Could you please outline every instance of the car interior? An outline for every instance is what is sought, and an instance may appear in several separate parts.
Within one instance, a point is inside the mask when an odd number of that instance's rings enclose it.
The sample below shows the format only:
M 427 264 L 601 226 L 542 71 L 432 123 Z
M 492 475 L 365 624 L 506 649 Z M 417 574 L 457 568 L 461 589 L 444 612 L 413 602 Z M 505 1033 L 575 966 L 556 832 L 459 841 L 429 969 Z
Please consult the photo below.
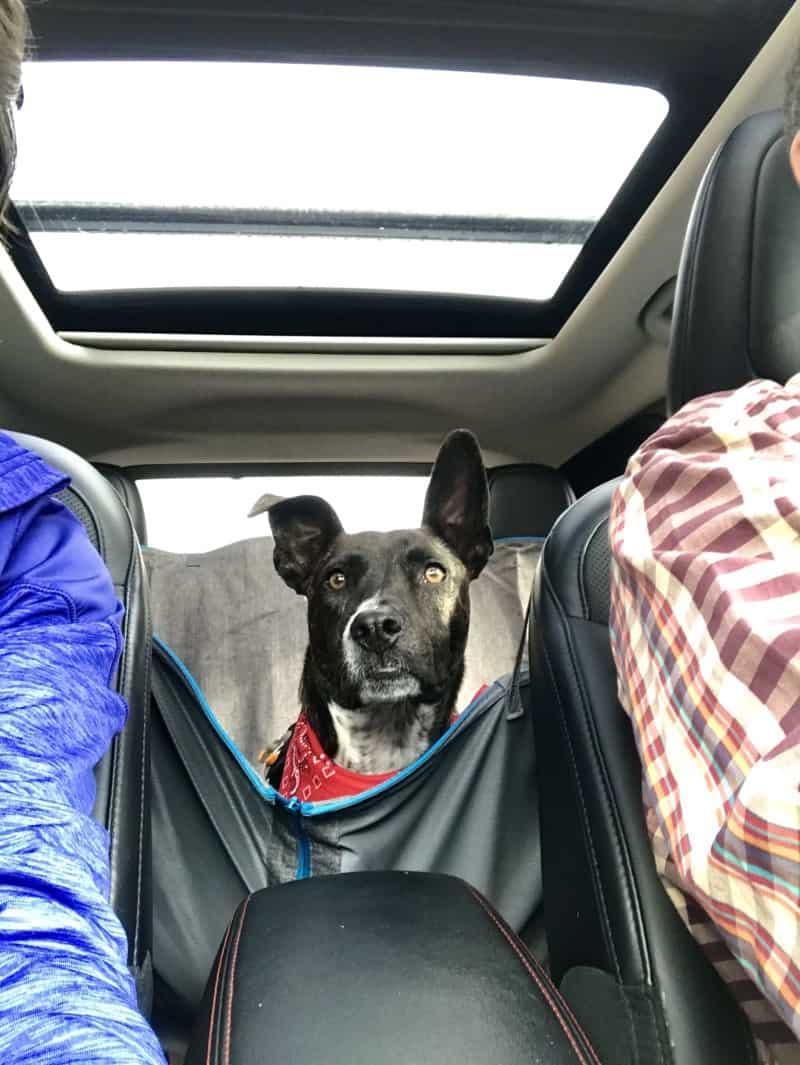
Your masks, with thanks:
M 615 484 L 637 446 L 686 400 L 763 376 L 784 380 L 795 367 L 775 327 L 794 315 L 800 204 L 786 162 L 781 110 L 786 72 L 800 44 L 800 5 L 781 0 L 570 0 L 560 3 L 459 0 L 253 2 L 51 0 L 31 7 L 33 46 L 25 68 L 8 250 L 0 254 L 0 427 L 72 477 L 64 496 L 108 566 L 125 609 L 124 653 L 115 683 L 130 705 L 127 724 L 98 768 L 95 816 L 109 831 L 113 906 L 125 929 L 138 996 L 171 1062 L 592 1062 L 604 1065 L 736 1065 L 757 1060 L 743 1014 L 673 909 L 656 873 L 643 816 L 638 753 L 618 696 L 609 640 L 609 511 Z M 528 852 L 514 855 L 538 891 L 535 913 L 512 932 L 468 885 L 435 874 L 379 870 L 270 885 L 262 867 L 270 829 L 258 787 L 260 751 L 292 722 L 305 642 L 305 605 L 274 576 L 266 519 L 246 516 L 260 494 L 319 493 L 337 504 L 346 527 L 415 527 L 430 466 L 446 433 L 460 426 L 478 436 L 488 473 L 490 522 L 497 547 L 486 580 L 476 581 L 463 706 L 480 685 L 512 671 L 531 603 L 525 662 L 538 802 Z

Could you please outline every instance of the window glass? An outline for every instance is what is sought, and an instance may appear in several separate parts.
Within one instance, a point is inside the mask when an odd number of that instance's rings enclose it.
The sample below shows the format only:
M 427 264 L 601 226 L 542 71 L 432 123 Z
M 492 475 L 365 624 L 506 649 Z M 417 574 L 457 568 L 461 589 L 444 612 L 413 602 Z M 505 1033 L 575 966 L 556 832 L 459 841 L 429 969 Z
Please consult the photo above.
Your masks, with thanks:
M 666 100 L 651 89 L 526 76 L 409 69 L 254 63 L 31 61 L 24 70 L 25 100 L 18 120 L 20 153 L 12 194 L 54 284 L 63 291 L 187 287 L 307 287 L 454 293 L 546 299 L 552 295 L 667 112 Z
M 355 532 L 366 530 L 382 531 L 419 527 L 428 477 L 422 476 L 327 476 L 218 477 L 159 478 L 138 480 L 148 528 L 148 546 L 177 553 L 202 553 L 248 538 L 271 535 L 267 513 L 249 519 L 248 514 L 256 501 L 266 494 L 282 497 L 304 494 L 321 496 L 334 507 L 346 531 Z

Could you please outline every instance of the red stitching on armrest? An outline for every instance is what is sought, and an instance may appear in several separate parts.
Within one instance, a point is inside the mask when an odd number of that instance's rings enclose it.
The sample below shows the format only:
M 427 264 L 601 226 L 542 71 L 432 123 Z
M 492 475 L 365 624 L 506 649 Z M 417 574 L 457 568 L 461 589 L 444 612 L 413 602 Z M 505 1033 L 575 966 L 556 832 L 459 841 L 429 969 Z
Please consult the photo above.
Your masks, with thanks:
M 252 896 L 248 896 L 243 906 L 240 920 L 233 948 L 231 963 L 230 987 L 228 997 L 225 1036 L 225 1046 L 224 1059 L 225 1065 L 230 1065 L 230 1050 L 233 1004 L 235 989 L 235 975 L 240 941 L 246 914 Z
M 544 998 L 568 1039 L 579 1061 L 585 1065 L 586 1059 L 573 1034 L 564 1020 L 562 1013 L 566 1013 L 580 1032 L 580 1027 L 568 1007 L 554 987 L 550 983 L 544 973 L 538 974 L 532 958 L 528 957 L 523 947 L 501 923 L 484 898 L 471 886 L 467 885 L 472 895 L 508 943 Z M 583 1035 L 587 1050 L 594 1065 L 602 1065 L 587 1038 Z
M 211 1065 L 211 1056 L 212 1038 L 215 1026 L 216 1014 L 216 1004 L 218 995 L 220 975 L 222 964 L 231 930 L 231 925 L 229 924 L 226 930 L 222 945 L 215 966 L 215 974 L 213 991 L 209 1021 L 209 1028 L 206 1059 L 206 1065 Z

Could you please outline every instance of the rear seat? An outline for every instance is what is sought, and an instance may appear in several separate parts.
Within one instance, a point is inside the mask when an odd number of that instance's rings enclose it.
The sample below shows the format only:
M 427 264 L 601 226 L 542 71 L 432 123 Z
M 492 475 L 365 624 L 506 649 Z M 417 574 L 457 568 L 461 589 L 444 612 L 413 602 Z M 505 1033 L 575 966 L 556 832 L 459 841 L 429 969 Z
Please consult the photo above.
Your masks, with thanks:
M 180 750 L 154 704 L 151 738 L 153 803 L 154 903 L 154 959 L 156 971 L 154 1023 L 164 1043 L 179 1049 L 188 1038 L 217 947 L 233 911 L 247 893 L 262 887 L 259 853 L 265 836 L 263 800 L 244 783 L 241 768 L 203 713 L 193 713 L 194 755 Z M 515 464 L 490 471 L 490 520 L 496 541 L 543 540 L 562 511 L 573 501 L 572 491 L 561 474 L 544 466 Z M 120 469 L 103 469 L 135 518 L 142 538 L 146 532 L 138 488 Z M 227 802 L 208 804 L 203 790 L 212 787 L 223 791 Z M 230 812 L 229 824 L 218 824 L 220 805 Z M 162 683 L 170 683 L 162 668 Z M 158 655 L 153 668 L 158 675 Z

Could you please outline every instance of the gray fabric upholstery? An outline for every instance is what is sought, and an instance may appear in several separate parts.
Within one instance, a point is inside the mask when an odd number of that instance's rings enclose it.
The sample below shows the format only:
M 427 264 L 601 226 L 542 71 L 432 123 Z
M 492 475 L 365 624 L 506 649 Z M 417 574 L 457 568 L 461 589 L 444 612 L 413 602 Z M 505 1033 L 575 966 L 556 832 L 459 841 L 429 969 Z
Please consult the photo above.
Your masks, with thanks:
M 203 555 L 173 554 L 152 549 L 144 551 L 152 587 L 153 631 L 182 659 L 198 683 L 216 717 L 251 764 L 258 766 L 258 752 L 279 736 L 299 714 L 297 691 L 307 639 L 305 600 L 288 589 L 273 570 L 271 538 L 259 538 L 240 542 Z M 523 540 L 499 544 L 482 576 L 472 586 L 472 617 L 465 678 L 458 706 L 464 708 L 481 685 L 512 671 L 541 545 L 538 541 Z

